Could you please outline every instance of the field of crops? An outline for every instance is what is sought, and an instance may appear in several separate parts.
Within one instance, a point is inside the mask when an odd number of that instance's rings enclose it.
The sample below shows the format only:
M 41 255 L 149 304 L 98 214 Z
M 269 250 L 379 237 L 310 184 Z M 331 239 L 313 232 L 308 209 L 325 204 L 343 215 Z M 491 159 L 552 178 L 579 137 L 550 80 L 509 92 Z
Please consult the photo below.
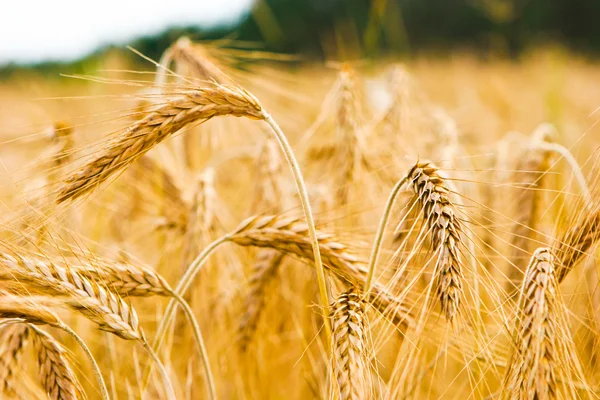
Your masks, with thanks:
M 34 399 L 564 399 L 600 397 L 600 293 L 599 289 L 600 191 L 598 175 L 600 140 L 600 65 L 557 49 L 543 49 L 516 62 L 478 59 L 467 55 L 444 57 L 424 56 L 411 61 L 301 63 L 268 53 L 229 49 L 181 38 L 144 70 L 134 70 L 115 54 L 85 76 L 16 75 L 0 83 L 0 385 L 3 398 Z

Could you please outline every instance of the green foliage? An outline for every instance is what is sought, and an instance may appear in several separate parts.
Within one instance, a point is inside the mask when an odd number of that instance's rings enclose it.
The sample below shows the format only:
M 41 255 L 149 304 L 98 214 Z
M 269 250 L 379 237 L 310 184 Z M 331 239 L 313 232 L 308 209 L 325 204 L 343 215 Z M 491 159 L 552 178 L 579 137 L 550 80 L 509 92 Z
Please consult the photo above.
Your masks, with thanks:
M 163 51 L 180 36 L 186 35 L 195 40 L 212 40 L 226 37 L 242 41 L 260 42 L 264 50 L 302 54 L 307 57 L 342 59 L 347 57 L 344 47 L 353 47 L 353 57 L 373 57 L 388 53 L 408 55 L 423 50 L 435 50 L 445 52 L 458 48 L 467 48 L 485 53 L 499 53 L 516 57 L 529 47 L 548 40 L 559 41 L 574 49 L 594 53 L 600 51 L 600 25 L 596 20 L 600 12 L 600 1 L 594 0 L 258 0 L 251 12 L 236 26 L 203 30 L 197 27 L 175 27 L 156 35 L 135 39 L 130 45 L 154 60 L 158 60 Z M 33 69 L 47 75 L 85 72 L 109 51 L 109 47 L 99 50 L 81 60 L 70 63 L 48 62 L 30 66 L 8 65 L 0 69 L 0 77 L 6 78 L 18 71 Z M 141 59 L 130 52 L 126 55 L 135 63 L 142 63 Z

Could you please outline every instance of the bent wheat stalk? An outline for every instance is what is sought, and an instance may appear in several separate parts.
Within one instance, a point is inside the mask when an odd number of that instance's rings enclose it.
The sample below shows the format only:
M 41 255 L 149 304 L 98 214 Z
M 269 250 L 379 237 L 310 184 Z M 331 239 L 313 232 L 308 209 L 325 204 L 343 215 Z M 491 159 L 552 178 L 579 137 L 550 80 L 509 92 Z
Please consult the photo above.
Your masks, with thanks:
M 373 243 L 369 261 L 367 278 L 363 289 L 367 296 L 371 289 L 372 282 L 379 256 L 383 235 L 393 206 L 398 193 L 407 181 L 406 177 L 396 183 L 396 184 L 393 188 L 385 205 L 384 211 L 377 230 Z
M 523 171 L 519 175 L 520 188 L 516 206 L 515 224 L 512 230 L 511 243 L 511 252 L 509 260 L 510 271 L 508 275 L 507 288 L 508 293 L 514 293 L 524 272 L 523 267 L 532 250 L 531 247 L 536 239 L 541 199 L 541 189 L 544 184 L 545 176 L 549 167 L 550 153 L 539 146 L 539 140 L 533 140 L 529 148 L 525 153 L 517 166 L 517 171 Z

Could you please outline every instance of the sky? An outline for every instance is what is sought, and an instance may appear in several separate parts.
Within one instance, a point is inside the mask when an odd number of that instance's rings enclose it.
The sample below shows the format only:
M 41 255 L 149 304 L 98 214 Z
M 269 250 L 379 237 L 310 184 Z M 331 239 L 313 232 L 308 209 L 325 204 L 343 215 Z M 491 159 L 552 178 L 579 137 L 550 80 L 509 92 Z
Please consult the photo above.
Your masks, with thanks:
M 53 60 L 67 61 L 79 58 L 106 44 L 123 44 L 134 38 L 145 35 L 158 33 L 171 26 L 192 25 L 207 27 L 223 24 L 234 23 L 248 12 L 254 0 L 104 0 L 100 2 L 81 0 L 7 0 L 0 7 L 0 64 L 11 62 L 33 62 Z

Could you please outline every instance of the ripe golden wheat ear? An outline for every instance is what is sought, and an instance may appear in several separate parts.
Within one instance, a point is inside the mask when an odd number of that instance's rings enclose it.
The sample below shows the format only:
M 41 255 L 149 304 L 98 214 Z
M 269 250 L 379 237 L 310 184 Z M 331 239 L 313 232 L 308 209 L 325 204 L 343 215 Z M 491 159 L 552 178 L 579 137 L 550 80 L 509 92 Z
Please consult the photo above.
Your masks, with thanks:
M 264 249 L 258 253 L 256 264 L 253 267 L 252 274 L 250 278 L 248 292 L 244 300 L 244 312 L 238 327 L 239 344 L 241 351 L 246 351 L 256 329 L 264 308 L 266 297 L 267 286 L 274 279 L 285 256 L 284 254 L 274 250 Z
M 539 248 L 533 255 L 525 273 L 519 300 L 516 324 L 513 336 L 515 343 L 514 353 L 511 358 L 505 380 L 507 388 L 505 398 L 542 399 L 551 399 L 557 396 L 557 380 L 555 368 L 558 349 L 557 337 L 560 333 L 556 318 L 558 284 L 555 274 L 554 259 L 549 250 L 545 248 Z
M 184 93 L 179 97 L 165 101 L 165 104 L 149 111 L 144 118 L 130 126 L 124 133 L 113 140 L 95 157 L 65 179 L 59 191 L 57 202 L 62 203 L 92 192 L 101 184 L 130 165 L 163 140 L 191 124 L 204 122 L 214 117 L 227 115 L 255 119 L 264 119 L 261 106 L 253 96 L 241 88 L 217 86 L 213 88 L 200 88 L 190 92 Z
M 12 386 L 15 382 L 15 373 L 18 368 L 19 360 L 23 351 L 26 346 L 29 339 L 29 330 L 27 326 L 23 324 L 15 324 L 2 327 L 0 333 L 0 397 L 4 395 L 13 395 L 14 393 Z
M 366 303 L 361 295 L 361 290 L 357 287 L 351 287 L 348 291 L 341 293 L 332 305 L 333 333 L 333 348 L 332 352 L 333 374 L 336 380 L 340 400 L 358 400 L 367 398 L 372 395 L 371 390 L 369 362 L 367 350 L 367 328 Z
M 434 273 L 434 278 L 436 282 L 436 290 L 439 297 L 442 310 L 448 321 L 452 321 L 459 310 L 460 303 L 463 296 L 464 267 L 459 246 L 464 245 L 462 235 L 462 229 L 455 203 L 451 199 L 451 193 L 435 166 L 430 163 L 417 163 L 408 173 L 408 182 L 415 194 L 415 198 L 420 206 L 424 221 L 428 227 L 433 247 L 433 251 L 437 258 Z
M 40 378 L 47 394 L 50 399 L 55 400 L 75 400 L 84 398 L 83 392 L 79 383 L 69 363 L 64 355 L 66 351 L 54 338 L 34 325 L 29 326 L 33 334 L 33 342 L 37 355 L 37 360 Z

